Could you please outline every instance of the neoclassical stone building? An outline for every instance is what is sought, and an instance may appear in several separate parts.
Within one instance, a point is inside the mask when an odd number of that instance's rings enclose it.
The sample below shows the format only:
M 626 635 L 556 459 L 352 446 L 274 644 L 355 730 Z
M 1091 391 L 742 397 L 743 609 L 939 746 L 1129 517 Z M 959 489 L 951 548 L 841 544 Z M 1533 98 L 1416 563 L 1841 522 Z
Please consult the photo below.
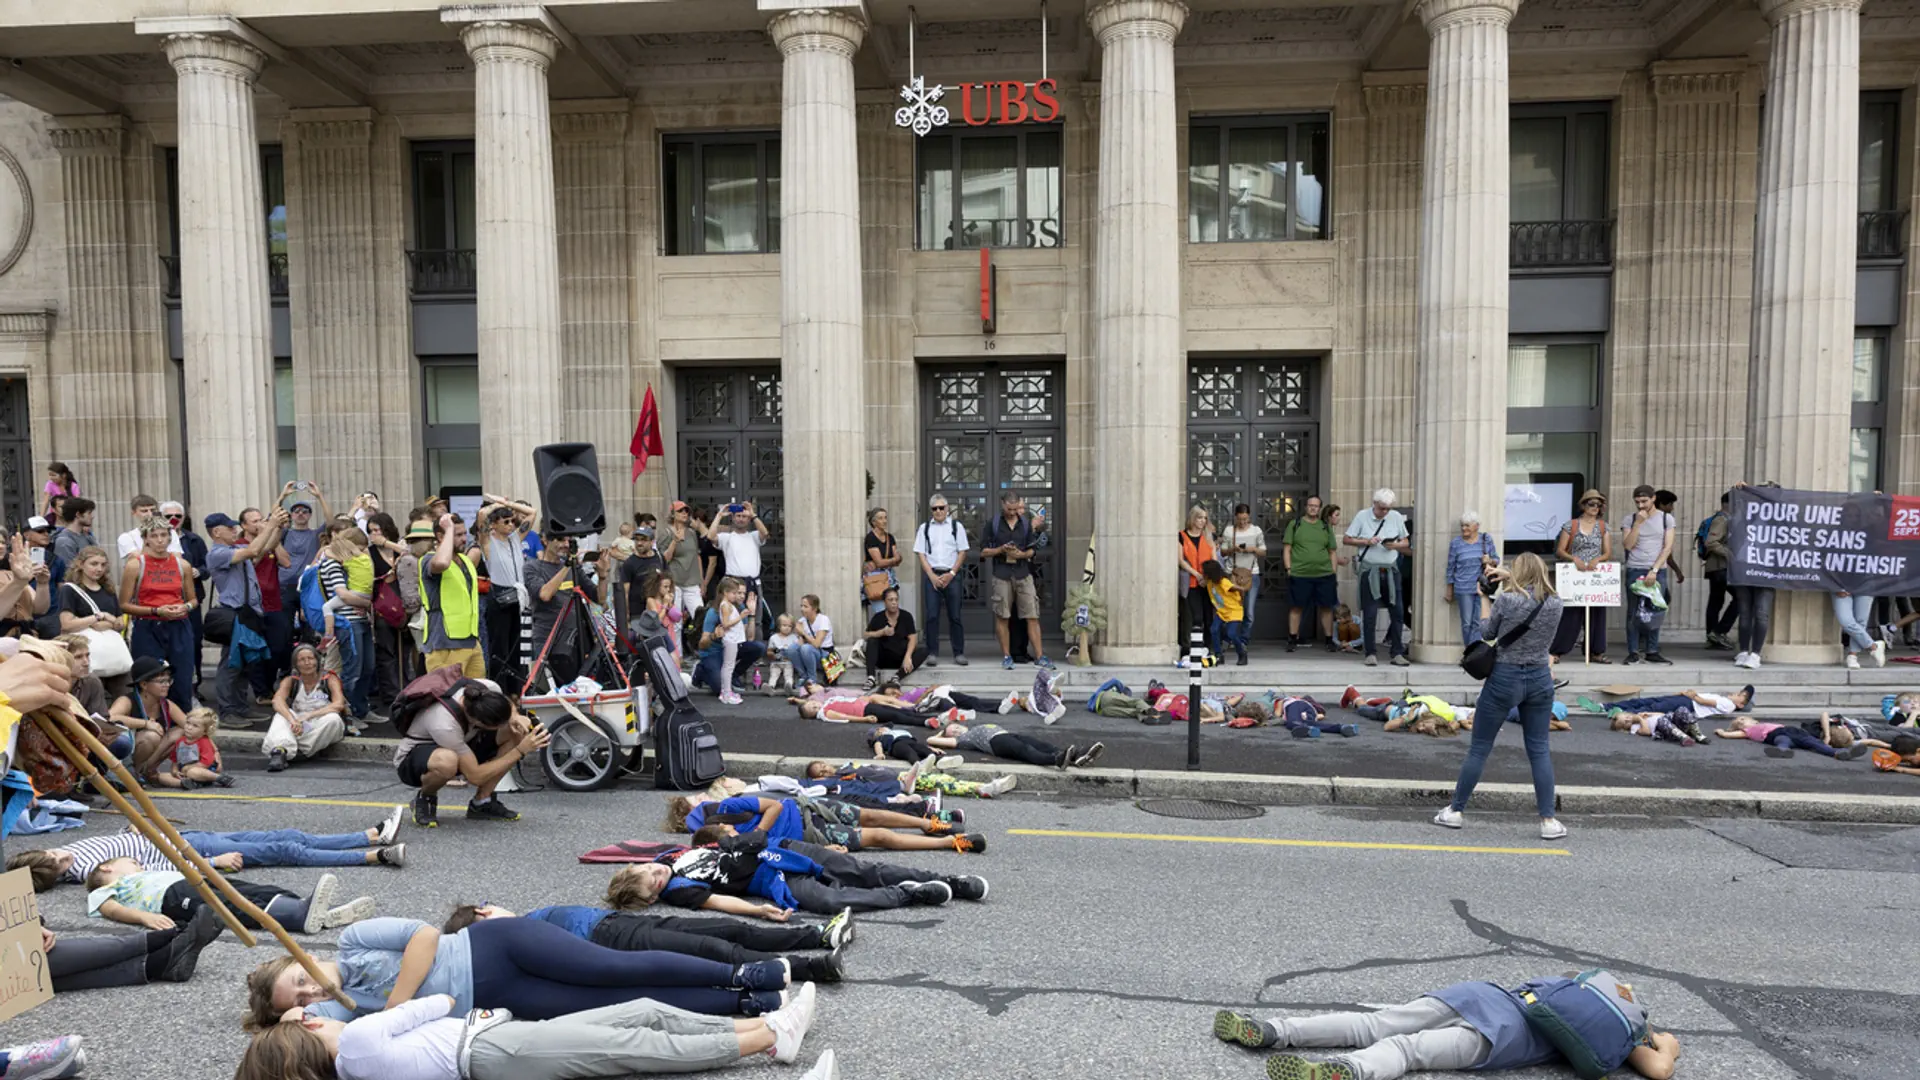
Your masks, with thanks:
M 777 599 L 814 591 L 850 619 L 865 509 L 885 505 L 903 537 L 938 490 L 973 529 L 1007 489 L 1050 511 L 1057 540 L 1041 561 L 1055 602 L 1096 535 L 1112 661 L 1169 660 L 1174 636 L 1174 534 L 1186 506 L 1249 503 L 1276 528 L 1311 491 L 1358 512 L 1382 484 L 1416 507 L 1418 579 L 1437 583 L 1452 518 L 1471 507 L 1511 546 L 1540 543 L 1585 486 L 1610 492 L 1617 514 L 1642 480 L 1679 492 L 1682 544 L 1733 479 L 1920 492 L 1920 374 L 1910 302 L 1920 11 L 1914 0 L 1048 0 L 585 0 L 441 7 L 431 0 L 232 0 L 230 5 L 0 0 L 0 465 L 8 520 L 28 514 L 47 460 L 69 462 L 115 532 L 135 491 L 188 496 L 196 513 L 260 503 L 291 477 L 316 479 L 340 503 L 369 488 L 404 506 L 428 491 L 532 493 L 531 447 L 556 440 L 596 443 L 612 513 L 751 496 L 777 526 L 769 584 Z M 1825 655 L 1831 617 L 1812 599 L 1784 604 L 1774 631 L 1777 659 Z M 659 397 L 668 456 L 630 485 L 626 447 L 647 388 Z M 1414 620 L 1427 656 L 1452 656 L 1452 615 L 1420 586 Z M 1278 545 L 1261 618 L 1280 626 Z M 1689 589 L 1675 622 L 1697 627 L 1703 590 Z

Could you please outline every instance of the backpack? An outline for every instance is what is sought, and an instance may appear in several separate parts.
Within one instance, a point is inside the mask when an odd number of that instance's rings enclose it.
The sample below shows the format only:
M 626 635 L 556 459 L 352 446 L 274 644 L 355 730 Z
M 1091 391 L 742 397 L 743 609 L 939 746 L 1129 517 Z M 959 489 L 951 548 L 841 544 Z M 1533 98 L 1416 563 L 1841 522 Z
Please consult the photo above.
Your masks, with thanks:
M 324 606 L 327 600 L 316 561 L 310 563 L 299 572 L 297 589 L 301 614 L 308 628 L 318 634 L 325 625 Z
M 1558 1050 L 1582 1080 L 1598 1080 L 1623 1064 L 1633 1050 L 1648 1040 L 1647 1011 L 1636 999 L 1633 988 L 1604 970 L 1593 969 L 1573 977 L 1529 981 L 1516 992 L 1529 1026 Z
M 426 673 L 408 683 L 395 698 L 388 711 L 389 720 L 402 738 L 408 736 L 411 724 L 424 710 L 435 704 L 443 705 L 458 718 L 463 713 L 453 695 L 474 681 L 465 678 L 461 665 L 451 664 Z
M 1714 518 L 1719 515 L 1710 515 L 1699 524 L 1695 536 L 1695 550 L 1697 557 L 1704 560 L 1708 557 L 1707 540 Z

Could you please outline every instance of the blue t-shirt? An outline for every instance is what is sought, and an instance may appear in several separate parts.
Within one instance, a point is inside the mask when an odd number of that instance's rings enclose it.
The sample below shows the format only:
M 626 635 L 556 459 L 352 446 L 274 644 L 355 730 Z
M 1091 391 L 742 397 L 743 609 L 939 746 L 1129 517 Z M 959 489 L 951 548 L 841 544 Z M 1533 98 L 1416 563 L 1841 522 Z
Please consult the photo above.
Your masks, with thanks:
M 703 803 L 692 808 L 687 817 L 688 831 L 696 831 L 704 825 L 709 814 L 752 814 L 757 819 L 762 812 L 758 795 L 742 795 L 715 802 Z M 797 804 L 791 800 L 782 800 L 781 812 L 768 831 L 769 839 L 803 839 L 803 824 Z M 756 822 L 748 822 L 736 827 L 737 831 L 745 832 Z
M 429 926 L 422 921 L 390 917 L 379 917 L 358 922 L 341 933 L 336 961 L 343 989 L 358 1007 L 351 1013 L 331 999 L 308 1006 L 309 1014 L 348 1022 L 356 1016 L 381 1011 L 397 979 L 402 957 L 414 933 Z M 453 1014 L 462 1015 L 473 1008 L 473 954 L 465 931 L 439 937 L 434 963 L 414 997 L 447 994 L 455 999 Z
M 612 913 L 609 909 L 576 905 L 558 905 L 543 907 L 528 913 L 524 918 L 548 922 L 583 940 L 589 939 L 599 924 Z
M 1448 986 L 1429 995 L 1451 1007 L 1475 1030 L 1488 1039 L 1492 1047 L 1486 1060 L 1472 1067 L 1477 1070 L 1511 1069 L 1560 1061 L 1562 1055 L 1527 1022 L 1521 1003 L 1510 991 L 1490 982 L 1465 982 Z

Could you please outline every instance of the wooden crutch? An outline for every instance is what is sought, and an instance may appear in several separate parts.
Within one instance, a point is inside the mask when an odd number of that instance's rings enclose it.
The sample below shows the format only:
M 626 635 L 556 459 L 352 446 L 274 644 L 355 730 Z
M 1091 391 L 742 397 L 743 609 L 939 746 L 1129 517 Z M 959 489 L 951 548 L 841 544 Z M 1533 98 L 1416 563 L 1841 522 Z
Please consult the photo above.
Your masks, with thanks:
M 232 904 L 268 931 L 321 988 L 350 1011 L 358 1010 L 357 1004 L 324 975 L 316 962 L 275 919 L 243 896 L 172 827 L 135 778 L 97 738 L 65 709 L 53 706 L 29 716 L 88 781 L 182 872 L 247 948 L 258 943 L 209 886 L 209 882 Z M 75 746 L 75 740 L 102 760 L 110 762 L 113 771 L 141 806 L 137 811 L 105 778 L 93 764 L 92 757 Z

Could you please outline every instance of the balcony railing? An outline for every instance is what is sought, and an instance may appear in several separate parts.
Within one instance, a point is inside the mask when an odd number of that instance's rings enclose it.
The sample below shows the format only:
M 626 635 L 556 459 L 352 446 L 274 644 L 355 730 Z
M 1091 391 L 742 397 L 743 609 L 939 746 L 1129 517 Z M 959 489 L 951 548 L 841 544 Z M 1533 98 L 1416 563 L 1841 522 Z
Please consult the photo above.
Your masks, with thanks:
M 1904 254 L 1906 211 L 1871 211 L 1858 213 L 1857 260 L 1877 259 L 1898 259 Z
M 412 290 L 415 295 L 474 293 L 476 286 L 476 252 L 472 249 L 448 249 L 444 250 L 416 250 L 407 252 L 411 268 Z
M 284 253 L 268 253 L 268 269 L 270 294 L 279 298 L 288 295 L 289 282 L 288 275 L 288 255 Z M 181 294 L 180 257 L 176 255 L 160 255 L 159 260 L 163 269 L 162 287 L 164 298 L 177 301 Z
M 1609 266 L 1611 262 L 1613 222 L 1609 220 L 1563 220 L 1544 222 L 1516 222 L 1510 224 L 1510 267 L 1520 269 Z

